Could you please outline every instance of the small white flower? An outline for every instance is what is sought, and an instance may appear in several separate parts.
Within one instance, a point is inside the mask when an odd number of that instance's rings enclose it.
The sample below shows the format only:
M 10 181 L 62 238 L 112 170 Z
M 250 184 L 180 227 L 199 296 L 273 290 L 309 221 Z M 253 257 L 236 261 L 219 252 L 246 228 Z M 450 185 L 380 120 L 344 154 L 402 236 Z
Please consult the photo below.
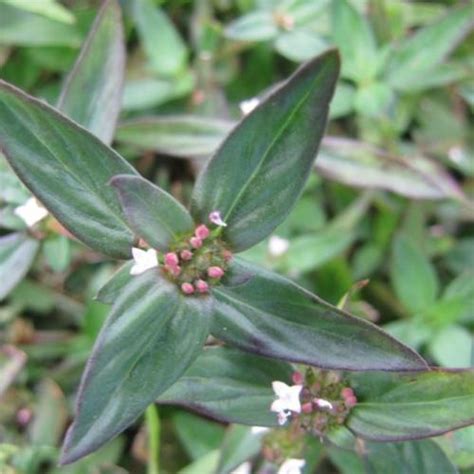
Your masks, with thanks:
M 237 467 L 237 468 L 230 472 L 230 474 L 250 474 L 251 472 L 251 467 L 252 467 L 250 462 L 245 462 L 241 464 Z
M 226 227 L 227 225 L 223 220 L 219 211 L 216 210 L 216 211 L 211 212 L 209 215 L 209 220 L 216 225 L 222 227 Z
M 277 412 L 277 416 L 278 424 L 281 426 L 285 425 L 288 419 L 291 415 L 291 412 L 289 411 L 284 410 L 282 411 Z
M 301 411 L 301 405 L 299 397 L 301 391 L 304 385 L 299 385 L 289 386 L 283 382 L 277 381 L 273 381 L 272 384 L 273 391 L 274 391 L 278 398 L 272 403 L 271 407 L 271 411 L 279 413 L 284 412 L 289 410 L 293 412 L 300 413 Z
M 48 211 L 41 205 L 38 202 L 35 197 L 30 197 L 24 204 L 19 206 L 14 209 L 14 214 L 21 218 L 25 222 L 28 227 L 32 227 L 43 219 L 48 215 Z
M 288 240 L 275 235 L 270 237 L 268 244 L 268 250 L 271 256 L 276 257 L 282 256 L 288 250 L 290 242 Z
M 138 248 L 132 247 L 132 253 L 134 261 L 135 262 L 130 271 L 130 275 L 138 275 L 150 269 L 159 266 L 158 261 L 157 252 L 153 249 L 143 250 Z
M 283 464 L 280 467 L 277 473 L 278 474 L 300 474 L 302 470 L 305 465 L 305 460 L 299 459 L 292 458 L 285 460 Z
M 254 97 L 253 98 L 246 100 L 242 101 L 239 105 L 239 107 L 244 116 L 249 114 L 251 112 L 259 105 L 260 101 L 258 98 Z
M 269 431 L 269 429 L 268 427 L 256 426 L 252 426 L 251 429 L 251 433 L 254 434 L 263 434 Z
M 331 410 L 333 409 L 333 405 L 328 401 L 324 399 L 318 398 L 316 398 L 312 401 L 320 408 L 327 408 Z

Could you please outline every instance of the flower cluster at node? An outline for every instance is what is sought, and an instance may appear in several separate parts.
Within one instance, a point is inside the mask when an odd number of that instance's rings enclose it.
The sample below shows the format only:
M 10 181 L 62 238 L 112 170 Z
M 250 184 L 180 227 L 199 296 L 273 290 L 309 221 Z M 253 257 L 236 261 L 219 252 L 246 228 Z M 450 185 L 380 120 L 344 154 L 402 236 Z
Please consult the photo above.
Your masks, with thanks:
M 292 377 L 294 385 L 290 386 L 280 381 L 273 381 L 272 387 L 277 397 L 270 407 L 271 411 L 276 412 L 279 424 L 284 426 L 291 416 L 292 423 L 304 430 L 318 436 L 322 436 L 333 426 L 342 424 L 352 408 L 357 404 L 357 399 L 352 388 L 345 385 L 340 375 L 335 372 L 326 372 L 316 369 L 308 368 L 305 373 L 295 372 Z
M 232 254 L 225 246 L 219 236 L 222 227 L 226 226 L 220 215 L 219 211 L 213 211 L 209 216 L 209 221 L 214 227 L 213 229 L 204 224 L 198 225 L 194 230 L 193 234 L 185 236 L 180 240 L 171 244 L 169 251 L 161 256 L 153 249 L 143 250 L 133 247 L 132 252 L 135 263 L 130 272 L 133 275 L 137 275 L 151 268 L 160 266 L 164 276 L 175 283 L 184 295 L 201 294 L 207 294 L 211 287 L 219 283 L 228 267 Z

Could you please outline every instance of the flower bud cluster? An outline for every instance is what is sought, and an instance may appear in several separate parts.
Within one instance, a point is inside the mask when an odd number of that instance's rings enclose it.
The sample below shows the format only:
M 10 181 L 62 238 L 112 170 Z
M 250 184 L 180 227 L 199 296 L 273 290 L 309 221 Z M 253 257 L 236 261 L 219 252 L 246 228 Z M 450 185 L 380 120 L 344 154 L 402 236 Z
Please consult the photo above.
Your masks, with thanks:
M 195 229 L 193 235 L 189 235 L 172 245 L 169 252 L 165 254 L 162 269 L 166 277 L 178 285 L 184 295 L 201 294 L 207 294 L 211 287 L 219 283 L 228 268 L 229 263 L 233 254 L 226 248 L 219 236 L 221 224 L 215 224 L 215 212 L 210 214 L 210 225 L 214 225 L 217 229 L 211 229 L 205 224 L 198 225 Z

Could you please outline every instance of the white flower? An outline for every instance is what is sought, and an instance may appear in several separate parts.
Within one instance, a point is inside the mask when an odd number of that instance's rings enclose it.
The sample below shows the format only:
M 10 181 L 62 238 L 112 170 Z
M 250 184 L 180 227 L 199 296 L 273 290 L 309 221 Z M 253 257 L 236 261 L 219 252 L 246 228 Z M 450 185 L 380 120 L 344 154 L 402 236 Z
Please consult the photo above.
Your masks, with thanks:
M 216 211 L 211 212 L 209 215 L 209 220 L 216 225 L 221 227 L 225 227 L 228 225 L 222 220 L 220 212 L 216 210 Z
M 302 469 L 305 465 L 305 460 L 299 459 L 292 458 L 285 460 L 283 464 L 280 467 L 277 473 L 278 474 L 300 474 Z
M 320 408 L 327 408 L 331 410 L 333 409 L 333 405 L 328 401 L 324 399 L 318 398 L 316 398 L 312 401 Z
M 250 474 L 251 472 L 251 467 L 252 467 L 250 462 L 245 462 L 241 464 L 237 467 L 237 468 L 230 472 L 230 474 Z
M 133 275 L 138 275 L 150 269 L 158 266 L 158 261 L 157 252 L 153 249 L 143 250 L 138 248 L 132 247 L 132 253 L 135 264 L 131 267 L 130 274 Z
M 48 215 L 48 211 L 41 205 L 38 202 L 35 197 L 30 197 L 24 204 L 19 206 L 14 209 L 14 214 L 21 218 L 25 222 L 28 227 L 32 227 L 43 219 Z
M 271 404 L 271 411 L 278 413 L 278 419 L 280 424 L 284 424 L 280 420 L 286 421 L 286 419 L 289 415 L 288 411 L 299 413 L 301 412 L 301 405 L 299 397 L 301 391 L 303 387 L 302 385 L 289 386 L 283 382 L 273 380 L 272 385 L 273 390 L 278 398 Z
M 251 112 L 259 105 L 260 101 L 258 98 L 254 97 L 253 98 L 246 100 L 242 101 L 239 105 L 239 107 L 244 116 L 249 114 Z
M 268 250 L 271 256 L 278 257 L 284 254 L 288 250 L 290 242 L 288 240 L 275 235 L 270 237 L 268 244 Z
M 277 416 L 278 424 L 281 426 L 285 425 L 285 424 L 290 416 L 291 414 L 291 412 L 289 411 L 283 410 L 278 412 L 277 411 Z

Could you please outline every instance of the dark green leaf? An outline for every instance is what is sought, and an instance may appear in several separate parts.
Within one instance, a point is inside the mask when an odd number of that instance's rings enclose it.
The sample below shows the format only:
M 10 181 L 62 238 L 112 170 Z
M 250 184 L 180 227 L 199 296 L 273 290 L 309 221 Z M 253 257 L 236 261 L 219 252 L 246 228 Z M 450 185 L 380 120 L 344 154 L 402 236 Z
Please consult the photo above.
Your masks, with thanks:
M 136 233 L 140 237 L 153 247 L 163 251 L 168 250 L 170 242 L 177 239 L 185 233 L 193 230 L 194 226 L 193 220 L 185 208 L 169 194 L 145 179 L 137 176 L 116 176 L 109 182 L 117 191 L 124 212 L 129 225 Z
M 120 111 L 125 62 L 125 52 L 120 7 L 115 0 L 107 0 L 99 12 L 90 32 L 83 45 L 77 60 L 63 87 L 57 106 L 64 114 L 83 126 L 98 137 L 105 143 L 110 144 L 112 140 L 117 119 Z
M 116 139 L 120 142 L 139 147 L 140 149 L 151 150 L 179 157 L 206 156 L 213 153 L 233 126 L 232 122 L 201 117 L 182 115 L 184 116 L 159 116 L 135 119 L 123 123 L 118 126 Z
M 186 297 L 180 294 L 176 287 L 161 277 L 158 271 L 150 270 L 133 279 L 123 290 L 117 299 L 97 341 L 83 376 L 79 391 L 76 419 L 66 435 L 62 463 L 69 463 L 93 451 L 125 429 L 165 390 L 178 379 L 199 353 L 208 334 L 208 323 L 211 299 Z
M 348 426 L 353 432 L 365 439 L 384 441 L 397 441 L 429 437 L 474 423 L 474 371 L 449 371 L 434 370 L 428 372 L 413 374 L 361 373 L 348 374 L 359 402 L 350 415 Z
M 38 241 L 23 233 L 15 233 L 0 237 L 0 300 L 6 297 L 25 276 L 32 264 L 37 252 L 39 245 Z
M 128 258 L 134 239 L 133 233 L 124 222 L 119 203 L 114 191 L 105 184 L 116 174 L 136 174 L 135 170 L 116 153 L 101 142 L 94 136 L 42 102 L 27 95 L 7 83 L 0 81 L 0 147 L 18 175 L 26 185 L 61 223 L 72 233 L 92 248 L 115 258 Z
M 315 157 L 325 128 L 329 103 L 333 94 L 339 68 L 339 59 L 336 51 L 330 51 L 300 68 L 286 83 L 274 92 L 239 124 L 227 138 L 197 180 L 192 199 L 192 211 L 197 220 L 205 221 L 210 212 L 218 209 L 229 226 L 225 228 L 224 236 L 236 251 L 242 251 L 263 239 L 287 216 L 301 192 Z
M 216 302 L 211 331 L 214 336 L 244 350 L 271 357 L 328 368 L 355 370 L 396 370 L 425 369 L 426 365 L 419 355 L 397 341 L 372 324 L 343 312 L 332 306 L 287 279 L 276 274 L 239 260 L 233 264 L 231 276 L 224 285 L 213 288 Z
M 273 426 L 277 424 L 275 414 L 269 410 L 273 396 L 271 381 L 278 380 L 289 382 L 291 375 L 291 367 L 284 362 L 258 357 L 235 350 L 222 348 L 212 348 L 204 351 L 182 377 L 157 400 L 162 403 L 176 404 L 184 406 L 219 420 L 251 425 L 266 426 Z
M 126 263 L 115 272 L 109 280 L 99 291 L 96 297 L 97 300 L 103 303 L 108 304 L 113 304 L 120 295 L 123 290 L 134 277 L 130 275 L 130 271 L 135 262 L 131 261 Z

